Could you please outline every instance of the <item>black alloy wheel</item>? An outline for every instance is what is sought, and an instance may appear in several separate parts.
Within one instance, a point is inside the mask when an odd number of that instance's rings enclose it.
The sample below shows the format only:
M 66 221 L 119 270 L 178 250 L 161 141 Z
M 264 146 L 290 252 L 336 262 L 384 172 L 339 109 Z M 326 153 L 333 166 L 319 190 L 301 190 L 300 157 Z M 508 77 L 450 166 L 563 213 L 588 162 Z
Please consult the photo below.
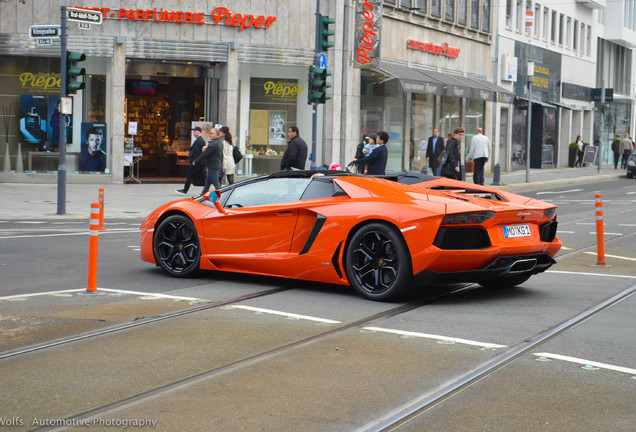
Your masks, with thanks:
M 349 281 L 356 291 L 368 299 L 381 301 L 396 299 L 403 296 L 408 292 L 413 278 L 409 251 L 401 234 L 394 228 L 388 225 L 380 223 L 372 223 L 364 226 L 353 235 L 346 251 L 346 270 Z
M 154 240 L 154 253 L 156 261 L 166 272 L 175 277 L 185 277 L 190 276 L 196 272 L 199 268 L 200 257 L 201 253 L 200 249 L 198 236 L 194 224 L 188 217 L 181 215 L 172 215 L 161 222 L 155 233 Z

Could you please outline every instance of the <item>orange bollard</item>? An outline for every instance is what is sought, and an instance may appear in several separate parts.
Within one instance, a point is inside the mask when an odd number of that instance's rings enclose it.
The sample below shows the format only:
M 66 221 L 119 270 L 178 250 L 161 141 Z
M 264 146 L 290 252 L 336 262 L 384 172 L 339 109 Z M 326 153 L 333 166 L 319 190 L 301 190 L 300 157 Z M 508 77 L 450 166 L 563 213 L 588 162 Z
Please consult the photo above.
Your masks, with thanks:
M 100 186 L 99 191 L 99 204 L 100 208 L 99 219 L 99 228 L 98 226 L 99 231 L 109 231 L 105 228 L 104 221 L 104 188 Z
M 99 223 L 99 203 L 92 201 L 91 206 L 90 222 L 89 239 L 88 264 L 87 284 L 86 291 L 93 292 L 97 290 L 96 282 L 98 250 L 98 241 L 99 231 L 98 227 Z
M 599 193 L 595 195 L 596 221 L 597 250 L 597 266 L 605 266 L 606 262 L 605 261 L 604 236 L 603 213 L 602 194 Z

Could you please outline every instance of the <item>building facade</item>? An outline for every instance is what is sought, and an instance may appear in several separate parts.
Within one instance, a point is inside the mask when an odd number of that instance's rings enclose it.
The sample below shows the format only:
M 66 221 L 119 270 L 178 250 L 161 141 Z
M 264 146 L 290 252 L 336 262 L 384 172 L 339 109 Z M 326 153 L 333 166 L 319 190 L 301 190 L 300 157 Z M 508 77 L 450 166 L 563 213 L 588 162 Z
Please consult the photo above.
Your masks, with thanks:
M 191 131 L 194 126 L 227 125 L 246 158 L 239 168 L 244 175 L 277 171 L 287 142 L 287 127 L 298 126 L 302 136 L 311 135 L 311 106 L 307 104 L 307 69 L 313 60 L 314 10 L 301 0 L 275 2 L 236 1 L 226 8 L 223 2 L 193 1 L 161 1 L 59 2 L 44 11 L 37 1 L 0 3 L 0 75 L 6 84 L 0 97 L 2 136 L 6 142 L 0 151 L 4 163 L 0 181 L 52 182 L 59 163 L 59 116 L 64 115 L 67 123 L 67 170 L 70 182 L 122 183 L 126 177 L 162 178 L 183 177 L 187 168 L 187 154 L 192 138 Z M 61 114 L 58 106 L 60 91 L 60 41 L 54 38 L 46 46 L 29 37 L 29 25 L 60 25 L 60 8 L 58 4 L 102 11 L 104 20 L 101 25 L 91 24 L 89 29 L 80 29 L 77 22 L 68 22 L 68 49 L 88 56 L 80 65 L 86 69 L 85 88 L 74 95 L 72 114 Z M 89 149 L 97 143 L 98 162 Z

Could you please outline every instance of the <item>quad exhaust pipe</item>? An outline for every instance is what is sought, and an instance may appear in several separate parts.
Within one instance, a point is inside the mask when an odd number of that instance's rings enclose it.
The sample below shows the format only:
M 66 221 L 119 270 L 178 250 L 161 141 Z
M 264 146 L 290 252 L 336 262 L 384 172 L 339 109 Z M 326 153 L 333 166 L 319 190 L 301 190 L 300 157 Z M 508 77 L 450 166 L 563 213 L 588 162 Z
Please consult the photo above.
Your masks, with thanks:
M 537 258 L 532 258 L 530 259 L 524 259 L 516 260 L 510 267 L 508 271 L 510 273 L 523 273 L 531 271 L 536 267 L 537 263 Z

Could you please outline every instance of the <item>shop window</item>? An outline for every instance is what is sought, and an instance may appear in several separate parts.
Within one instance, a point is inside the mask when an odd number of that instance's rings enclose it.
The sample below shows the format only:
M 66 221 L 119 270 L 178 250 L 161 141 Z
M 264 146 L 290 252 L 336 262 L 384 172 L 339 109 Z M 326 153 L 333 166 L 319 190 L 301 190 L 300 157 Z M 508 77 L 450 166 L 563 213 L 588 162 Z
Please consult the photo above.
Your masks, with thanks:
M 287 147 L 287 131 L 290 126 L 297 126 L 297 111 L 299 87 L 298 80 L 282 78 L 250 78 L 250 98 L 249 143 L 247 150 L 253 152 L 254 156 L 252 169 L 254 173 L 262 174 L 280 171 L 280 161 Z M 301 137 L 310 135 L 311 131 L 298 130 Z
M 438 128 L 440 132 L 440 136 L 443 136 L 446 141 L 448 138 L 448 134 L 452 134 L 456 128 L 460 126 L 461 119 L 460 115 L 461 115 L 460 111 L 461 99 L 453 97 L 444 96 L 442 99 L 440 118 Z
M 475 136 L 477 128 L 482 128 L 484 131 L 484 135 L 488 136 L 488 129 L 484 123 L 485 107 L 485 102 L 479 100 L 467 99 L 466 112 L 463 126 L 465 129 L 465 151 L 468 152 L 470 147 L 470 142 L 473 136 Z
M 434 122 L 435 98 L 433 95 L 413 94 L 411 102 L 411 136 L 412 140 L 410 154 L 410 170 L 419 172 L 424 167 L 428 168 L 429 164 L 426 158 L 426 149 L 428 142 L 428 138 L 433 135 Z
M 386 171 L 401 171 L 403 167 L 403 137 L 405 113 L 404 108 L 404 94 L 399 86 L 398 80 L 385 75 L 363 69 L 361 76 L 360 128 L 360 134 L 376 135 L 380 131 L 386 131 L 390 138 L 387 145 L 388 157 Z

